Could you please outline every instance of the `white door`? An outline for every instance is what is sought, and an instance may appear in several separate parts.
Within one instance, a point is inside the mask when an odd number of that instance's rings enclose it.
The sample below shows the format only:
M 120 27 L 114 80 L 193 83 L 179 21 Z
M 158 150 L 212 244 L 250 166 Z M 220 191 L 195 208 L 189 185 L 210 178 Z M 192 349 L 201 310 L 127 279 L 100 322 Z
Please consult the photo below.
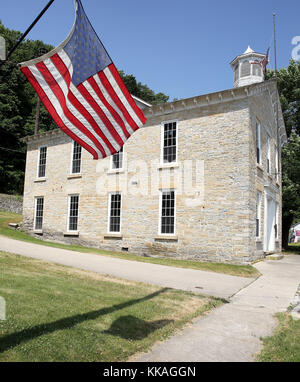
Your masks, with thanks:
M 274 199 L 267 195 L 266 194 L 265 201 L 265 218 L 264 249 L 265 252 L 270 252 L 275 250 L 275 226 L 276 204 L 274 200 Z

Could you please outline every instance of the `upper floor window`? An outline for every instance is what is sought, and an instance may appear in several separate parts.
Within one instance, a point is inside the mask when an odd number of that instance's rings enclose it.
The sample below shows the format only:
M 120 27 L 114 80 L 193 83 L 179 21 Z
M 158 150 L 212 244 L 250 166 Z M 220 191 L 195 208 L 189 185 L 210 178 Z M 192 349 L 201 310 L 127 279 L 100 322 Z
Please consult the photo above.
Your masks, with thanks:
M 271 150 L 270 137 L 268 137 L 267 140 L 267 171 L 269 175 L 271 172 Z
M 121 194 L 118 192 L 109 195 L 109 228 L 109 232 L 112 233 L 120 233 L 121 231 Z
M 124 157 L 123 147 L 122 147 L 119 152 L 116 153 L 112 155 L 111 160 L 111 169 L 113 170 L 122 169 L 123 167 L 123 155 Z
M 163 137 L 162 158 L 162 163 L 169 163 L 176 162 L 177 160 L 177 133 L 178 135 L 177 128 L 177 121 L 173 122 L 164 123 L 163 128 Z
M 38 167 L 38 178 L 40 178 L 45 177 L 46 169 L 47 148 L 47 146 L 44 146 L 39 148 L 39 152 Z
M 259 123 L 256 123 L 256 153 L 257 163 L 260 164 L 261 162 L 261 127 Z
M 239 78 L 239 64 L 235 66 L 234 73 L 234 81 L 236 82 Z
M 78 220 L 79 200 L 79 195 L 69 195 L 69 200 L 68 219 L 68 231 L 77 231 L 78 227 Z
M 75 140 L 73 143 L 72 162 L 72 169 L 71 167 L 72 174 L 79 174 L 81 171 L 81 162 L 82 152 L 82 148 Z
M 262 74 L 262 69 L 258 61 L 256 59 L 252 65 L 252 74 L 256 76 L 260 76 L 261 78 Z
M 162 234 L 174 234 L 175 232 L 175 215 L 176 211 L 175 202 L 175 191 L 173 190 L 169 190 L 167 191 L 161 191 L 160 200 L 160 226 L 159 233 Z
M 41 230 L 43 226 L 43 219 L 44 201 L 44 197 L 39 197 L 35 198 L 35 220 L 34 229 L 37 230 Z
M 250 76 L 251 72 L 251 65 L 249 61 L 244 61 L 243 63 L 242 61 L 241 68 L 241 77 L 243 77 Z

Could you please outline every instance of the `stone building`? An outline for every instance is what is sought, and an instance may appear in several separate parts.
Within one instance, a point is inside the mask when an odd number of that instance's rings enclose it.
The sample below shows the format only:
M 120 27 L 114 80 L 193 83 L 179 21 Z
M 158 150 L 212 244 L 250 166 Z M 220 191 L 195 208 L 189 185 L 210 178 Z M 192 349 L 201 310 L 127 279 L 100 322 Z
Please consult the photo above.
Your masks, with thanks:
M 125 144 L 122 152 L 95 162 L 88 153 L 74 142 L 59 129 L 27 138 L 28 145 L 25 180 L 23 219 L 24 228 L 33 234 L 62 241 L 82 244 L 115 251 L 136 253 L 142 255 L 155 255 L 223 262 L 248 263 L 268 253 L 281 250 L 281 146 L 286 142 L 286 134 L 275 80 L 265 81 L 260 65 L 252 63 L 264 57 L 248 48 L 245 53 L 235 58 L 231 64 L 234 71 L 234 88 L 214 93 L 154 106 L 136 99 L 148 119 L 146 125 L 135 133 Z

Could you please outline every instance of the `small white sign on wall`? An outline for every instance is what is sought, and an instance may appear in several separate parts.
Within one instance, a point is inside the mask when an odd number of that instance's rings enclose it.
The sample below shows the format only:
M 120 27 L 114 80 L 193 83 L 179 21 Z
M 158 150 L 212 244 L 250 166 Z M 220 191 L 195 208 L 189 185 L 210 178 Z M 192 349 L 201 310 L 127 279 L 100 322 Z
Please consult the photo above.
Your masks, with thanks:
M 6 44 L 5 40 L 1 35 L 0 37 L 0 60 L 4 61 L 5 59 L 6 61 Z

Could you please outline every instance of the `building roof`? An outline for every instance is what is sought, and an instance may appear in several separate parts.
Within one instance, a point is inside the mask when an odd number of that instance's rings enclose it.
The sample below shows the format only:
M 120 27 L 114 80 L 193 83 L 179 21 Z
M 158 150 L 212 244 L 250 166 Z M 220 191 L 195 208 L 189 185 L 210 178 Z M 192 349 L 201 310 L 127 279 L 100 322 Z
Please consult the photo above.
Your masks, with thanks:
M 239 59 L 242 58 L 252 57 L 254 56 L 258 58 L 262 58 L 266 56 L 266 54 L 260 53 L 253 51 L 251 47 L 249 45 L 248 47 L 244 53 L 235 57 L 230 63 L 231 66 L 234 66 Z
M 283 116 L 278 93 L 276 79 L 270 79 L 270 80 L 245 86 L 197 96 L 152 106 L 141 100 L 143 102 L 147 105 L 143 111 L 148 119 L 155 116 L 167 115 L 167 116 L 176 112 L 215 105 L 227 102 L 231 102 L 262 94 L 265 91 L 273 88 L 275 96 L 272 100 L 274 115 L 275 116 L 278 111 L 278 119 L 280 136 L 280 140 L 282 145 L 287 142 L 287 138 Z M 60 128 L 35 135 L 28 136 L 24 138 L 24 142 L 32 142 L 47 137 L 64 134 Z M 278 105 L 278 109 L 276 112 L 276 105 Z

